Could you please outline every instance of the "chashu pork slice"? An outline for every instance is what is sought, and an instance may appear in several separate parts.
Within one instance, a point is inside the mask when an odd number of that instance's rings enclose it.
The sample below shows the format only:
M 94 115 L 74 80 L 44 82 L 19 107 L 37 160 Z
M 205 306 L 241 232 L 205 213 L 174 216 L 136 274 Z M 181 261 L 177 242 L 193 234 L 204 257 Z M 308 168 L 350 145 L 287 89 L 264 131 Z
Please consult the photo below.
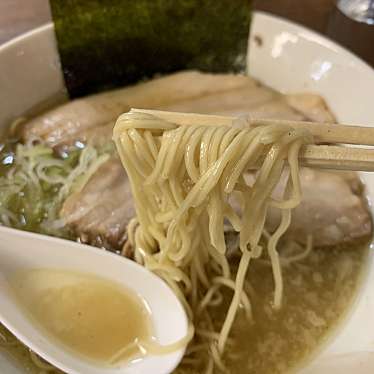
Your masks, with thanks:
M 355 172 L 330 171 L 307 168 L 300 168 L 300 179 L 302 194 L 301 204 L 292 210 L 292 217 L 290 226 L 283 237 L 293 239 L 302 244 L 306 244 L 308 235 L 312 235 L 314 245 L 318 247 L 329 247 L 349 244 L 369 238 L 372 231 L 372 220 L 364 194 L 364 187 Z M 267 213 L 266 228 L 269 232 L 274 232 L 280 223 L 281 213 L 279 209 L 270 206 Z M 273 196 L 278 199 L 283 193 L 286 182 L 285 174 L 275 189 Z M 234 198 L 230 202 L 237 213 L 241 213 L 240 201 Z M 254 182 L 254 176 L 251 172 L 246 175 L 246 181 L 250 185 Z
M 22 139 L 26 140 L 32 137 L 41 138 L 51 146 L 57 146 L 78 140 L 85 142 L 89 140 L 95 141 L 97 137 L 92 136 L 92 129 L 110 124 L 114 127 L 114 122 L 119 115 L 133 108 L 142 108 L 155 109 L 163 107 L 175 102 L 203 96 L 218 92 L 238 89 L 254 82 L 248 76 L 224 74 L 217 75 L 200 73 L 195 71 L 183 71 L 177 73 L 120 89 L 89 96 L 74 100 L 42 114 L 23 124 L 20 130 Z
M 320 96 L 311 94 L 293 95 L 283 95 L 262 85 L 252 78 L 243 75 L 223 74 L 210 74 L 193 71 L 184 71 L 121 89 L 77 99 L 49 111 L 23 124 L 20 129 L 21 137 L 24 141 L 31 138 L 40 138 L 53 147 L 69 146 L 78 141 L 95 145 L 100 145 L 110 140 L 114 123 L 119 115 L 133 108 L 141 108 L 188 112 L 242 115 L 250 113 L 251 117 L 319 120 L 334 121 Z
M 248 114 L 255 117 L 298 119 L 326 122 L 334 122 L 334 117 L 329 111 L 323 99 L 316 95 L 310 94 L 283 95 L 263 86 L 251 78 L 242 76 L 205 74 L 196 72 L 183 72 L 157 79 L 152 89 L 147 93 L 146 87 L 152 86 L 153 82 L 148 82 L 114 92 L 127 97 L 134 107 L 142 107 L 189 112 L 232 114 Z M 303 169 L 301 174 L 304 196 L 303 204 L 294 211 L 289 234 L 302 241 L 311 233 L 317 246 L 327 246 L 352 242 L 370 236 L 372 228 L 371 220 L 359 177 L 354 173 L 338 173 L 307 169 Z M 118 160 L 114 158 L 103 165 L 89 181 L 83 190 L 67 199 L 60 214 L 81 240 L 96 245 L 119 249 L 126 235 L 126 225 L 135 213 L 128 180 Z M 93 126 L 86 126 L 86 130 L 60 137 L 58 145 L 83 133 L 90 134 L 90 138 L 103 142 L 106 136 L 111 137 L 111 126 L 107 116 L 100 125 L 95 117 L 85 121 Z M 273 230 L 279 219 L 277 211 L 270 210 L 268 228 Z M 94 106 L 95 96 L 81 100 L 92 100 L 90 105 Z M 36 129 L 41 120 L 35 120 L 33 125 Z M 30 136 L 30 132 L 24 131 L 24 137 Z M 48 120 L 50 114 L 46 113 L 43 119 Z M 167 85 L 157 92 L 163 82 Z M 134 98 L 130 98 L 133 89 Z
M 126 227 L 130 220 L 135 214 L 134 204 L 132 198 L 130 184 L 126 174 L 120 161 L 117 157 L 113 156 L 100 167 L 80 192 L 71 194 L 65 202 L 61 211 L 61 215 L 68 226 L 73 229 L 77 237 L 82 242 L 109 249 L 116 250 L 120 249 L 126 239 Z
M 307 235 L 313 235 L 313 243 L 317 246 L 331 246 L 351 244 L 360 239 L 368 239 L 372 231 L 372 221 L 364 194 L 364 186 L 354 172 L 335 172 L 306 168 L 302 168 L 300 176 L 303 196 L 300 205 L 292 211 L 292 222 L 286 235 L 293 238 L 305 244 Z M 268 229 L 272 232 L 279 219 L 279 211 L 270 209 L 269 214 Z
M 363 192 L 363 185 L 354 173 L 332 172 L 306 168 L 302 168 L 300 176 L 303 195 L 302 203 L 292 211 L 292 219 L 291 224 L 285 236 L 296 240 L 304 245 L 308 235 L 313 235 L 313 242 L 316 247 L 324 247 L 351 244 L 369 238 L 372 231 L 372 221 Z M 135 214 L 134 202 L 131 193 L 130 183 L 118 158 L 112 157 L 98 169 L 96 173 L 79 193 L 71 195 L 65 202 L 61 214 L 65 221 L 75 232 L 80 241 L 109 249 L 120 250 L 126 238 L 126 227 L 130 220 Z M 266 228 L 270 231 L 274 231 L 280 220 L 279 210 L 270 208 L 266 224 Z

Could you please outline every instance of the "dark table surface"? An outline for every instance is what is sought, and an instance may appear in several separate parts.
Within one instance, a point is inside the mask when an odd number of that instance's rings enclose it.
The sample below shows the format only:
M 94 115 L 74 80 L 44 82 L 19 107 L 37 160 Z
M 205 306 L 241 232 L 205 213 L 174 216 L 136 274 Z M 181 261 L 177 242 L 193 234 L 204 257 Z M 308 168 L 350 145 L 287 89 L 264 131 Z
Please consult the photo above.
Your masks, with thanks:
M 374 26 L 360 25 L 352 22 L 337 10 L 335 6 L 336 0 L 254 0 L 254 9 L 266 11 L 297 22 L 319 32 L 327 35 L 352 50 L 374 67 Z M 0 44 L 22 33 L 45 23 L 51 19 L 48 2 L 48 0 L 0 0 Z

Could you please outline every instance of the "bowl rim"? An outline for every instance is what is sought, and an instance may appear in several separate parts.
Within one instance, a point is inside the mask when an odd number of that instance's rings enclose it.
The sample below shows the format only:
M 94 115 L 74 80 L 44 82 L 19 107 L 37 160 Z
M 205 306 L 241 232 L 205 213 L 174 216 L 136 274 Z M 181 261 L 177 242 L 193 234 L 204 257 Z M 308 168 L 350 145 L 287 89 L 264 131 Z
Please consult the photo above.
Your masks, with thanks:
M 322 45 L 326 48 L 337 52 L 337 54 L 344 54 L 348 58 L 353 58 L 357 68 L 362 68 L 365 72 L 370 74 L 374 73 L 374 68 L 352 52 L 321 33 L 310 29 L 298 23 L 266 12 L 258 11 L 254 11 L 253 16 L 257 15 L 271 22 L 280 22 L 288 27 L 295 28 L 304 33 L 304 35 L 313 35 L 313 42 Z M 0 55 L 8 49 L 17 45 L 17 43 L 26 41 L 31 42 L 32 38 L 38 35 L 46 33 L 52 33 L 54 28 L 53 22 L 48 22 L 21 34 L 0 45 Z M 338 324 L 336 333 L 334 330 L 327 336 L 332 339 L 326 343 L 321 343 L 321 350 L 317 349 L 314 356 L 312 355 L 311 360 L 315 360 L 318 355 L 318 358 L 328 346 L 332 344 L 340 331 L 344 329 L 350 315 L 343 316 L 343 321 Z M 355 314 L 355 306 L 354 304 L 348 308 L 348 314 Z M 363 291 L 363 287 L 359 287 L 357 294 L 361 299 L 361 292 Z M 370 209 L 373 214 L 373 208 L 371 205 Z M 356 305 L 359 301 L 357 299 L 355 303 Z M 309 358 L 307 364 L 311 363 Z
M 291 24 L 308 33 L 312 33 L 318 36 L 326 47 L 335 50 L 339 53 L 344 53 L 349 55 L 353 57 L 358 61 L 366 68 L 370 69 L 374 74 L 374 66 L 372 66 L 362 58 L 349 49 L 338 42 L 332 39 L 328 36 L 319 31 L 311 29 L 300 23 L 292 20 L 289 20 L 285 18 L 269 12 L 256 10 L 252 12 L 253 16 L 259 15 L 268 19 L 275 19 L 279 21 Z M 42 33 L 46 31 L 54 30 L 54 25 L 53 21 L 48 21 L 48 22 L 24 32 L 0 44 L 0 54 L 7 48 L 12 46 L 20 41 L 30 38 L 39 33 Z
M 321 43 L 327 48 L 335 50 L 338 53 L 343 53 L 355 58 L 364 67 L 370 69 L 374 74 L 374 66 L 372 66 L 362 58 L 346 47 L 338 42 L 332 39 L 326 33 L 326 35 L 319 31 L 311 29 L 304 25 L 298 22 L 291 20 L 285 18 L 265 11 L 254 11 L 253 14 L 258 15 L 267 19 L 276 19 L 276 20 L 284 23 L 291 24 L 295 26 L 302 31 L 308 34 L 313 34 L 319 38 L 318 42 Z M 317 43 L 317 37 L 313 40 Z

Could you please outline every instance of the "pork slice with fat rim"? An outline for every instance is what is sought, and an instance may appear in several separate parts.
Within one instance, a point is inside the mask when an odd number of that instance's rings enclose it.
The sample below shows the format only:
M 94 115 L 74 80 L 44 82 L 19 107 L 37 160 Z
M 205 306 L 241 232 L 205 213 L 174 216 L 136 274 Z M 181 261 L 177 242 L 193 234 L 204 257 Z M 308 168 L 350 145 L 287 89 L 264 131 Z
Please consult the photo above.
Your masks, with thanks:
M 323 99 L 316 95 L 312 94 L 282 95 L 260 84 L 251 78 L 242 76 L 205 74 L 196 72 L 183 72 L 116 91 L 112 94 L 124 97 L 133 106 L 187 112 L 216 113 L 233 115 L 244 114 L 257 117 L 295 119 L 326 122 L 334 122 L 334 117 L 329 111 Z M 351 243 L 370 235 L 372 228 L 370 216 L 362 189 L 362 185 L 356 173 L 322 171 L 309 169 L 301 169 L 301 179 L 304 195 L 303 203 L 294 210 L 292 222 L 288 234 L 303 242 L 308 234 L 313 234 L 316 246 L 324 246 Z M 80 192 L 71 196 L 66 200 L 61 213 L 67 224 L 72 227 L 81 240 L 93 244 L 118 249 L 126 238 L 126 226 L 135 212 L 128 179 L 118 159 L 112 158 L 95 173 Z M 85 140 L 91 139 L 95 142 L 106 137 L 111 138 L 111 124 L 109 120 L 115 111 L 108 110 L 111 114 L 99 120 L 93 117 L 86 120 Z M 269 211 L 268 227 L 271 231 L 276 225 L 279 219 L 278 213 L 274 210 Z M 77 109 L 76 114 L 77 122 L 85 111 L 83 106 L 81 111 Z M 72 141 L 77 134 L 66 132 L 65 137 Z M 96 108 L 95 96 L 86 99 Z M 59 141 L 64 142 L 63 136 Z M 36 119 L 33 126 L 37 126 Z
M 85 185 L 82 190 L 69 196 L 64 203 L 60 214 L 66 223 L 74 232 L 79 239 L 83 242 L 110 249 L 119 250 L 126 239 L 126 228 L 131 218 L 135 216 L 135 211 L 131 191 L 130 184 L 122 165 L 120 161 L 117 157 L 112 157 L 101 166 Z
M 293 209 L 291 224 L 285 235 L 305 243 L 307 235 L 312 235 L 314 245 L 321 247 L 328 247 L 345 244 L 351 244 L 360 239 L 368 239 L 372 231 L 372 221 L 363 192 L 363 186 L 355 173 L 335 172 L 306 168 L 301 168 L 300 173 L 302 192 L 302 200 L 299 206 Z M 279 221 L 279 211 L 270 207 L 267 226 L 270 231 L 275 230 L 275 226 Z
M 26 140 L 32 137 L 40 138 L 53 147 L 74 143 L 74 141 L 87 141 L 87 132 L 94 128 L 99 128 L 115 121 L 119 115 L 133 108 L 140 108 L 157 109 L 176 102 L 204 96 L 213 93 L 238 89 L 249 84 L 254 84 L 252 79 L 244 75 L 224 74 L 207 74 L 194 71 L 183 71 L 177 73 L 123 88 L 77 99 L 57 107 L 24 123 L 20 129 L 21 139 Z M 90 140 L 94 142 L 97 138 L 90 136 Z

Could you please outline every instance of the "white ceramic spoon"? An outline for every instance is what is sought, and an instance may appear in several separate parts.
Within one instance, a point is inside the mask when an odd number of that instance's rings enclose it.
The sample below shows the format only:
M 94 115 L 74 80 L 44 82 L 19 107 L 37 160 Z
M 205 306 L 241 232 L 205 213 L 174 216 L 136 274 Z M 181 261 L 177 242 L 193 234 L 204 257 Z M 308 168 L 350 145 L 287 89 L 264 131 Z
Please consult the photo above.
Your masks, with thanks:
M 172 291 L 162 280 L 141 266 L 127 259 L 103 250 L 69 241 L 16 230 L 0 226 L 0 321 L 16 336 L 26 345 L 49 362 L 67 373 L 82 374 L 143 374 L 147 373 L 158 374 L 170 373 L 178 364 L 184 353 L 183 349 L 168 355 L 154 356 L 149 355 L 138 361 L 130 364 L 123 364 L 116 367 L 102 367 L 85 360 L 56 344 L 37 327 L 30 320 L 14 301 L 9 279 L 16 271 L 33 269 L 50 268 L 92 274 L 121 284 L 128 289 L 133 291 L 144 299 L 151 311 L 154 330 L 158 342 L 164 345 L 172 343 L 184 337 L 187 333 L 188 323 L 185 312 L 181 304 Z

